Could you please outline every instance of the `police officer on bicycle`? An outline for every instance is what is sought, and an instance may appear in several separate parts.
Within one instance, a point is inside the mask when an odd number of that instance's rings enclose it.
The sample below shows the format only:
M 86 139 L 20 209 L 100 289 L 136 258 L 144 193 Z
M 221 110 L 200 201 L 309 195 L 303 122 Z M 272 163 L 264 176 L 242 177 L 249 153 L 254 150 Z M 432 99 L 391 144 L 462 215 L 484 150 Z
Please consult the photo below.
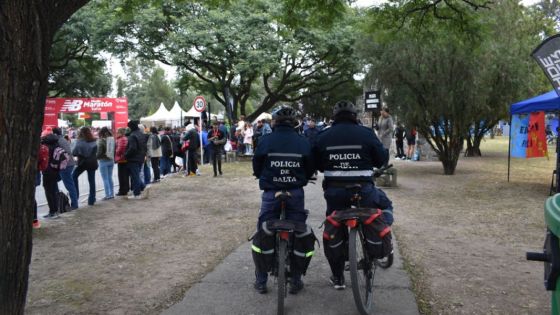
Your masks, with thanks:
M 274 250 L 274 236 L 270 233 L 265 233 L 266 229 L 263 225 L 266 221 L 280 218 L 280 201 L 275 198 L 276 191 L 286 191 L 292 196 L 286 202 L 286 219 L 305 223 L 307 216 L 304 206 L 304 192 L 303 187 L 308 183 L 308 179 L 314 174 L 314 168 L 311 153 L 311 147 L 308 140 L 298 134 L 294 128 L 297 123 L 296 113 L 294 109 L 287 107 L 281 107 L 273 112 L 272 117 L 274 124 L 272 133 L 262 136 L 259 141 L 252 160 L 254 174 L 259 180 L 259 188 L 263 190 L 261 207 L 258 219 L 257 232 L 253 239 L 252 251 L 255 264 L 255 273 L 256 277 L 255 288 L 259 293 L 263 294 L 267 292 L 267 273 L 270 269 Z M 291 259 L 290 278 L 290 294 L 296 294 L 304 287 L 300 276 L 306 271 L 294 266 L 295 259 Z M 313 252 L 308 252 L 309 257 Z
M 392 224 L 392 204 L 383 191 L 376 188 L 373 182 L 373 167 L 378 168 L 386 164 L 389 158 L 388 152 L 373 131 L 369 128 L 359 125 L 357 119 L 357 111 L 355 105 L 348 101 L 339 101 L 334 105 L 333 116 L 334 121 L 331 127 L 320 132 L 317 137 L 313 150 L 313 154 L 317 169 L 324 173 L 323 190 L 327 205 L 326 215 L 328 216 L 335 210 L 350 208 L 352 193 L 346 188 L 351 184 L 361 184 L 360 203 L 362 207 L 373 207 L 384 209 L 384 216 L 387 223 Z M 348 252 L 343 253 L 338 251 L 346 251 L 348 247 L 347 242 L 348 236 L 346 228 L 341 230 L 344 234 L 341 238 L 329 243 L 324 235 L 324 250 L 332 272 L 330 280 L 335 289 L 340 290 L 345 288 L 344 277 L 343 273 Z

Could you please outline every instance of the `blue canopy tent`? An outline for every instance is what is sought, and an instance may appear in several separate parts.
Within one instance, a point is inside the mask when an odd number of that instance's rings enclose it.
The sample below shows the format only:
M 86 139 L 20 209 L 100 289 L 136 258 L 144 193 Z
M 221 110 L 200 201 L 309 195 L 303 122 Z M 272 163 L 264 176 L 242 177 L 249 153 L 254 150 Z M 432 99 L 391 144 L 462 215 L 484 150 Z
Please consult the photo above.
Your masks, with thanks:
M 560 96 L 553 90 L 547 93 L 525 100 L 521 101 L 510 106 L 510 125 L 508 161 L 508 180 L 509 182 L 510 171 L 511 149 L 511 116 L 519 114 L 529 114 L 532 112 L 538 112 L 542 111 L 547 112 L 553 112 L 557 113 L 560 112 Z M 557 140 L 557 150 L 556 148 L 557 157 L 556 170 L 560 170 L 560 154 Z M 560 171 L 555 171 L 556 175 L 556 183 L 558 183 L 560 179 Z M 556 184 L 556 192 L 560 192 L 560 185 Z

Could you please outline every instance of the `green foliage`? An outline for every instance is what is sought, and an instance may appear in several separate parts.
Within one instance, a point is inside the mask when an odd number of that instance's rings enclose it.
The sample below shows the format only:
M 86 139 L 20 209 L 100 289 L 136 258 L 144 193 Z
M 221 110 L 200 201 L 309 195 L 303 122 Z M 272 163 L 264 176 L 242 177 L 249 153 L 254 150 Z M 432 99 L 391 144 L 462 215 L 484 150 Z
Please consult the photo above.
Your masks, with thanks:
M 132 119 L 137 119 L 154 113 L 162 102 L 170 110 L 174 103 L 178 99 L 177 94 L 172 85 L 165 77 L 165 71 L 160 67 L 156 66 L 154 62 L 132 60 L 126 63 L 125 70 L 127 77 L 126 84 L 123 90 L 125 95 L 128 99 L 129 107 L 129 117 Z
M 55 35 L 50 55 L 49 66 L 50 70 L 49 75 L 49 96 L 54 97 L 101 97 L 107 95 L 111 87 L 112 80 L 110 75 L 107 70 L 105 61 L 91 44 L 96 34 L 95 26 L 96 22 L 95 16 L 86 11 L 82 10 L 75 14 Z
M 526 9 L 511 1 L 497 1 L 491 9 L 461 17 L 469 20 L 459 28 L 456 20 L 426 15 L 412 17 L 400 26 L 396 27 L 389 22 L 380 24 L 393 26 L 370 34 L 375 41 L 367 45 L 371 66 L 368 76 L 369 84 L 383 89 L 386 94 L 385 100 L 407 125 L 416 126 L 421 134 L 425 136 L 439 156 L 446 174 L 453 174 L 462 148 L 464 139 L 471 136 L 471 128 L 475 125 L 475 136 L 481 136 L 500 119 L 506 117 L 508 105 L 512 102 L 531 95 L 542 87 L 538 78 L 536 66 L 529 56 L 530 50 L 539 43 L 539 33 L 543 28 L 543 23 L 536 23 Z M 378 22 L 387 16 L 387 12 L 376 12 L 372 21 Z M 390 14 L 399 9 L 410 13 L 410 7 L 389 8 Z

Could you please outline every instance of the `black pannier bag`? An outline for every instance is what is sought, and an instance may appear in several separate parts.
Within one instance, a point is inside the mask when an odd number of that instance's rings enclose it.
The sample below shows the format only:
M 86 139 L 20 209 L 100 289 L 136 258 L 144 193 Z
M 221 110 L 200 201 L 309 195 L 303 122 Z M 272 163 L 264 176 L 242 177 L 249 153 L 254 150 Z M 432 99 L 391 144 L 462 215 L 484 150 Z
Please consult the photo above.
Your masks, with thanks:
M 385 222 L 383 214 L 381 210 L 377 208 L 377 212 L 372 214 L 368 217 L 362 218 L 362 227 L 364 236 L 366 240 L 366 249 L 370 258 L 379 259 L 386 257 L 392 252 L 392 242 L 391 227 L 387 224 Z
M 266 222 L 263 222 L 262 226 L 258 230 L 252 238 L 252 254 L 255 265 L 258 272 L 271 272 L 274 262 L 275 240 L 275 236 L 274 232 L 267 229 L 266 226 Z
M 343 262 L 348 260 L 348 231 L 345 225 L 335 219 L 336 211 L 327 217 L 324 223 L 323 241 L 324 253 L 330 264 Z
M 294 234 L 293 248 L 291 260 L 291 266 L 294 270 L 300 272 L 304 276 L 314 253 L 314 246 L 317 239 L 313 232 L 312 228 L 308 225 L 306 225 L 306 230 L 300 233 L 296 232 Z

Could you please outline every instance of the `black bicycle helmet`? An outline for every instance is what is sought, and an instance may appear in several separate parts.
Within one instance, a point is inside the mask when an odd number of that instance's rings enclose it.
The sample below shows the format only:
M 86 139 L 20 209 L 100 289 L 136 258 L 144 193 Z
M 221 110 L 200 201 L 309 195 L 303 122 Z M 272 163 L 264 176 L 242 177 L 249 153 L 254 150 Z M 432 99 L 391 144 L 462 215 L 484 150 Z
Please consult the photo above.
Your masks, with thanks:
M 292 121 L 296 121 L 297 117 L 297 114 L 295 110 L 289 107 L 282 106 L 274 111 L 272 114 L 272 119 L 278 122 L 281 121 L 288 121 L 286 120 Z
M 346 100 L 341 100 L 336 103 L 333 110 L 333 115 L 335 116 L 338 114 L 342 112 L 349 112 L 354 114 L 358 113 L 357 112 L 356 106 L 351 102 Z

